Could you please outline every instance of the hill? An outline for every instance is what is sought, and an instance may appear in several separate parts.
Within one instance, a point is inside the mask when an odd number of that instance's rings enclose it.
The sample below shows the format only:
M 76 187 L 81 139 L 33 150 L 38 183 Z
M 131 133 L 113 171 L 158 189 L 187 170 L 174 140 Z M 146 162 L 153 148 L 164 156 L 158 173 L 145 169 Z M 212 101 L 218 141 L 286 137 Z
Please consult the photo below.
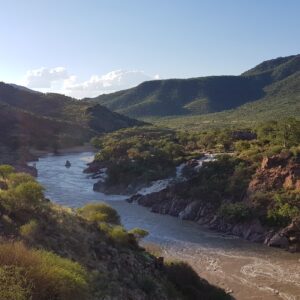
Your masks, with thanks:
M 269 120 L 280 120 L 291 117 L 300 118 L 300 71 L 282 80 L 277 82 L 265 88 L 266 94 L 263 98 L 256 101 L 250 102 L 234 109 L 220 112 L 203 115 L 183 116 L 174 116 L 162 118 L 150 118 L 145 120 L 147 120 L 160 125 L 173 128 L 192 129 L 198 130 L 215 127 L 219 128 L 226 127 L 243 127 L 252 128 L 257 122 L 261 122 Z
M 186 263 L 171 261 L 165 263 L 149 253 L 138 245 L 138 240 L 148 233 L 138 227 L 127 232 L 120 223 L 120 218 L 116 211 L 104 203 L 89 204 L 79 209 L 72 209 L 57 205 L 46 199 L 43 193 L 43 187 L 27 174 L 21 173 L 15 173 L 13 168 L 8 165 L 1 165 L 0 170 L 0 222 L 1 226 L 0 237 L 0 299 L 11 300 L 45 300 L 54 299 L 58 300 L 135 299 L 145 300 L 156 299 L 168 300 L 213 299 L 233 299 L 221 289 L 211 285 L 205 280 L 198 277 L 197 273 Z
M 215 76 L 185 79 L 180 79 L 158 80 L 145 82 L 134 88 L 105 95 L 101 95 L 92 99 L 85 99 L 89 102 L 93 101 L 101 104 L 115 111 L 132 117 L 141 118 L 175 116 L 183 116 L 200 115 L 234 109 L 244 104 L 261 100 L 268 100 L 284 96 L 290 98 L 298 99 L 299 89 L 300 54 L 292 56 L 265 61 L 252 69 L 238 76 Z
M 60 94 L 46 94 L 35 92 L 12 85 L 0 83 L 0 141 L 1 161 L 6 162 L 4 153 L 8 154 L 22 148 L 23 149 L 34 148 L 55 150 L 61 147 L 66 147 L 80 144 L 87 141 L 92 137 L 99 133 L 112 131 L 118 129 L 142 124 L 142 122 L 134 120 L 111 111 L 104 107 L 96 103 L 92 104 L 82 102 Z

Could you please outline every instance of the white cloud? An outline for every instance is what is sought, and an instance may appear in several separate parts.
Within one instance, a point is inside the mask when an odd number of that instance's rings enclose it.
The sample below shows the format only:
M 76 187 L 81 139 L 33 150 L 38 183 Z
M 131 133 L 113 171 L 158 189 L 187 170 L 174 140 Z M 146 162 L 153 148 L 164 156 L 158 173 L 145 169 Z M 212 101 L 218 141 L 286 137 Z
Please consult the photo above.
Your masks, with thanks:
M 133 87 L 139 84 L 144 81 L 152 80 L 156 78 L 155 76 L 150 76 L 146 74 L 142 71 L 134 71 L 116 70 L 100 76 L 96 75 L 91 76 L 89 80 L 82 82 L 78 83 L 75 81 L 69 81 L 71 80 L 65 82 L 65 89 L 70 91 L 70 92 L 78 97 L 91 97 L 96 96 L 100 94 L 113 92 L 116 91 Z
M 46 88 L 51 88 L 53 84 L 54 84 L 68 78 L 69 77 L 68 73 L 66 69 L 62 67 L 50 68 L 45 68 L 43 67 L 41 68 L 27 71 L 27 72 L 24 79 L 23 78 L 23 83 L 26 87 L 31 88 L 41 89 Z
M 141 82 L 155 79 L 159 79 L 159 75 L 151 76 L 142 71 L 132 70 L 133 71 L 119 70 L 115 70 L 103 75 L 94 75 L 85 81 L 79 81 L 75 75 L 70 75 L 64 67 L 57 67 L 55 68 L 42 68 L 28 71 L 22 82 L 23 85 L 30 88 L 36 89 L 43 92 L 54 92 L 63 93 L 77 98 L 92 97 L 105 93 L 109 93 L 133 87 L 141 83 Z

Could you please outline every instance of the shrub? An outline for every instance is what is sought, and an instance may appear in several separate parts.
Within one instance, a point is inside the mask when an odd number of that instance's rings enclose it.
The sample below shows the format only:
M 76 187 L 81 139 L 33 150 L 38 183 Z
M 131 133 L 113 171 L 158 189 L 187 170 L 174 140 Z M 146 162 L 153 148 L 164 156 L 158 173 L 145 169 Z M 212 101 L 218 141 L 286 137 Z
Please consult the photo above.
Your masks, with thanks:
M 0 268 L 0 299 L 11 300 L 27 300 L 32 298 L 30 296 L 33 286 L 29 283 L 24 275 L 27 272 L 22 268 L 11 266 L 4 266 Z
M 289 224 L 292 220 L 292 219 L 297 217 L 300 215 L 300 211 L 297 207 L 292 205 L 285 201 L 284 197 L 283 197 L 279 194 L 275 194 L 274 199 L 275 203 L 273 207 L 268 210 L 267 215 L 267 220 L 269 224 L 277 226 L 285 226 Z
M 251 214 L 251 209 L 243 203 L 237 202 L 239 203 L 230 203 L 221 205 L 219 209 L 219 215 L 225 219 L 229 221 L 240 222 L 244 221 L 250 218 L 251 218 L 252 212 Z
M 139 228 L 134 228 L 130 230 L 129 229 L 128 233 L 133 234 L 135 238 L 139 241 L 140 240 L 143 238 L 144 238 L 149 235 L 149 232 L 143 229 Z
M 39 226 L 36 220 L 30 220 L 29 222 L 21 226 L 20 225 L 20 230 L 19 230 L 22 237 L 30 239 L 33 238 L 35 236 L 38 230 L 38 226 Z
M 79 264 L 58 256 L 50 252 L 39 250 L 30 250 L 21 243 L 6 243 L 0 245 L 0 267 L 10 267 L 16 276 L 16 292 L 20 294 L 20 299 L 45 300 L 49 299 L 66 300 L 82 300 L 87 299 L 88 285 L 88 276 L 85 270 Z M 10 273 L 2 272 L 3 277 L 1 281 L 11 282 L 12 280 Z M 30 291 L 30 297 L 27 296 Z M 28 298 L 22 298 L 24 295 Z
M 7 179 L 9 175 L 15 171 L 15 170 L 12 166 L 8 165 L 0 165 L 0 175 L 2 178 L 3 179 Z
M 120 218 L 116 210 L 104 203 L 98 203 L 96 204 L 88 204 L 78 210 L 78 212 L 81 216 L 90 221 L 97 222 L 105 222 L 113 224 L 120 224 Z
M 35 209 L 41 206 L 44 198 L 43 192 L 44 188 L 38 183 L 33 181 L 31 182 L 27 182 L 19 184 L 16 188 L 10 189 L 4 194 L 4 205 L 7 209 L 11 211 L 15 211 L 23 209 L 30 210 Z
M 120 225 L 112 227 L 111 231 L 109 232 L 109 236 L 111 237 L 113 241 L 119 244 L 124 245 L 128 244 L 130 240 L 127 231 L 121 226 Z
M 9 175 L 8 180 L 9 178 L 9 182 L 8 184 L 9 188 L 14 188 L 23 183 L 32 182 L 34 182 L 35 181 L 33 177 L 31 175 L 24 173 L 13 173 Z

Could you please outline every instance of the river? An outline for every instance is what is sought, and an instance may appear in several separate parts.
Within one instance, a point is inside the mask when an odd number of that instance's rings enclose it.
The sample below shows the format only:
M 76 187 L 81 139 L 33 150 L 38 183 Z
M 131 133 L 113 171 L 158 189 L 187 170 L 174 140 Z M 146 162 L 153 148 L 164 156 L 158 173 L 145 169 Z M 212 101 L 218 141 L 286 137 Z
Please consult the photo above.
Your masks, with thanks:
M 127 197 L 106 195 L 93 191 L 92 186 L 95 181 L 82 172 L 86 165 L 93 158 L 93 153 L 89 152 L 66 154 L 58 156 L 48 155 L 40 158 L 36 165 L 38 172 L 38 180 L 45 188 L 46 196 L 53 201 L 63 205 L 76 208 L 90 202 L 104 201 L 116 209 L 121 217 L 123 225 L 128 229 L 139 227 L 146 229 L 150 233 L 145 242 L 155 243 L 160 246 L 165 257 L 184 260 L 190 263 L 200 276 L 232 293 L 236 299 L 247 300 L 254 299 L 271 300 L 275 299 L 300 300 L 300 255 L 287 252 L 248 242 L 232 236 L 228 236 L 208 230 L 192 222 L 184 221 L 174 217 L 151 213 L 148 209 L 135 204 L 130 204 L 123 200 Z M 68 169 L 64 165 L 67 159 L 73 165 Z

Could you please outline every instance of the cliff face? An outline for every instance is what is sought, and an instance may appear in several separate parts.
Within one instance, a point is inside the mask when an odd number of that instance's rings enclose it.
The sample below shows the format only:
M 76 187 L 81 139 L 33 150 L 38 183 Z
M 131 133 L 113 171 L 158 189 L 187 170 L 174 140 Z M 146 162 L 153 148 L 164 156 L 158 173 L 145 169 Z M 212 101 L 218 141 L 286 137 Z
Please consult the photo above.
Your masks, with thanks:
M 243 211 L 240 212 L 240 216 L 234 220 L 226 218 L 220 214 L 220 206 L 209 200 L 196 196 L 190 197 L 186 197 L 191 189 L 193 189 L 197 183 L 194 178 L 182 183 L 173 184 L 162 191 L 146 195 L 135 195 L 128 200 L 130 202 L 136 201 L 140 205 L 151 207 L 151 211 L 163 214 L 167 214 L 178 217 L 182 219 L 191 220 L 215 230 L 236 235 L 251 241 L 264 243 L 270 246 L 280 247 L 294 251 L 300 251 L 300 218 L 294 216 L 289 224 L 273 224 L 263 221 L 263 217 L 278 209 L 281 213 L 282 208 L 289 208 L 288 204 L 282 204 L 275 200 L 276 196 L 276 192 L 280 191 L 284 194 L 290 195 L 296 210 L 299 205 L 299 200 L 297 196 L 300 192 L 300 163 L 299 158 L 292 158 L 290 154 L 283 154 L 263 159 L 261 165 L 256 171 L 248 185 L 243 198 L 238 203 L 242 206 L 254 212 L 251 217 L 242 218 Z M 232 197 L 220 200 L 224 204 L 236 204 Z

